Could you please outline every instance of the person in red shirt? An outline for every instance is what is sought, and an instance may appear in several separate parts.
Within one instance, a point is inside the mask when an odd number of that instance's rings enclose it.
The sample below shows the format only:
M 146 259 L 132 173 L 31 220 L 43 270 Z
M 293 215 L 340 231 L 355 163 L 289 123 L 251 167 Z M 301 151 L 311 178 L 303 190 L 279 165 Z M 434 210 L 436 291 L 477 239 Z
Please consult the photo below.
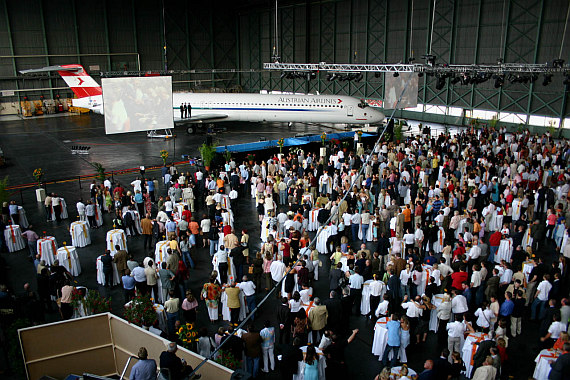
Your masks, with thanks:
M 287 240 L 283 238 L 280 242 L 279 244 L 279 248 L 282 252 L 283 261 L 287 266 L 291 259 L 290 250 L 290 246 Z
M 493 262 L 494 262 L 494 258 L 496 253 L 498 250 L 502 237 L 502 235 L 500 231 L 496 231 L 490 236 L 489 240 L 490 254 L 488 260 L 488 261 Z
M 184 209 L 181 216 L 185 216 L 186 217 L 185 220 L 187 221 L 191 221 L 192 215 L 191 211 L 189 211 L 188 206 L 184 206 Z
M 547 218 L 546 216 L 547 222 L 547 232 L 546 237 L 551 240 L 553 239 L 553 235 L 556 222 L 557 218 L 557 216 L 552 209 L 548 209 L 547 212 Z
M 456 248 L 453 252 L 453 258 L 454 260 L 457 256 L 465 254 L 466 251 L 464 246 L 462 242 L 457 242 L 457 244 Z
M 462 265 L 459 271 L 455 272 L 451 274 L 452 282 L 452 287 L 453 289 L 462 290 L 462 285 L 468 278 L 468 274 L 465 269 L 466 269 L 464 265 Z

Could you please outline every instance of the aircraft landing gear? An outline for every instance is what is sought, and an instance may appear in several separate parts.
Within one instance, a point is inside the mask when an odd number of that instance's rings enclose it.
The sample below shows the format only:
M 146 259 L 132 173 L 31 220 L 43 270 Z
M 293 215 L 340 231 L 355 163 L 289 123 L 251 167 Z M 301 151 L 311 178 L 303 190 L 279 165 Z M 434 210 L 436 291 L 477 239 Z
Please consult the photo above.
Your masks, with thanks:
M 196 127 L 194 126 L 188 126 L 187 129 L 187 134 L 188 134 L 192 135 L 196 133 Z
M 293 124 L 292 122 L 288 122 L 288 127 L 291 128 Z

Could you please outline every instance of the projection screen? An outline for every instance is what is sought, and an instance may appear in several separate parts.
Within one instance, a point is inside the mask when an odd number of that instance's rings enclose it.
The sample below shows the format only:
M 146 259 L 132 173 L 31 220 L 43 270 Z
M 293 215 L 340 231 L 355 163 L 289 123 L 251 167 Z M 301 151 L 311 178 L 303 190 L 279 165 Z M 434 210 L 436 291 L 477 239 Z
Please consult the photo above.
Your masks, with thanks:
M 417 106 L 418 90 L 418 73 L 400 73 L 399 77 L 395 77 L 390 73 L 385 73 L 385 80 L 384 107 L 386 109 L 402 109 Z M 398 105 L 398 98 L 402 95 L 400 103 Z M 405 87 L 409 79 L 410 79 L 408 86 Z
M 102 78 L 103 105 L 106 134 L 113 134 L 173 128 L 172 87 L 172 79 L 169 75 L 160 77 L 138 77 Z

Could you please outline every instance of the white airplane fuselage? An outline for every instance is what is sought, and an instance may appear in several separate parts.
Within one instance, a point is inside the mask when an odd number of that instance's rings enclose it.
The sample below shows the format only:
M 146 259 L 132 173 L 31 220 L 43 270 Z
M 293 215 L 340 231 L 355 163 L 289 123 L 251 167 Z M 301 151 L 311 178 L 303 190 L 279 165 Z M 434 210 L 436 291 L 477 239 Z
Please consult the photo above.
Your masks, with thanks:
M 379 123 L 384 120 L 384 114 L 374 108 L 367 106 L 362 107 L 360 100 L 351 96 L 319 95 L 252 94 L 244 93 L 173 93 L 173 118 L 176 123 L 185 122 L 192 123 L 232 121 L 267 122 L 331 123 L 336 124 L 370 124 Z M 97 113 L 103 114 L 102 96 L 93 96 L 73 100 L 74 106 L 88 108 Z M 191 105 L 191 115 L 193 120 L 181 117 L 180 106 L 183 102 Z
M 180 117 L 180 103 L 188 103 L 192 106 L 191 116 L 214 115 L 227 115 L 222 121 L 278 122 L 330 123 L 368 124 L 381 122 L 384 118 L 383 113 L 368 106 L 361 108 L 359 99 L 347 96 L 321 95 L 252 94 L 246 93 L 225 94 L 211 93 L 173 93 L 174 121 L 184 121 Z

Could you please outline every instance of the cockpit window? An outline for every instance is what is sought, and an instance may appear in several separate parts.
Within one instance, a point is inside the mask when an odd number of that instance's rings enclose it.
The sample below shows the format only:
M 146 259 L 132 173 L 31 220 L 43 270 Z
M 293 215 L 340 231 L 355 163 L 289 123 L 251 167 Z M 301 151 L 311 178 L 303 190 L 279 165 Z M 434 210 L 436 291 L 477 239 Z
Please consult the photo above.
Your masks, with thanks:
M 368 107 L 368 105 L 365 101 L 364 99 L 360 99 L 360 104 L 359 102 L 358 107 L 363 109 L 367 107 Z

